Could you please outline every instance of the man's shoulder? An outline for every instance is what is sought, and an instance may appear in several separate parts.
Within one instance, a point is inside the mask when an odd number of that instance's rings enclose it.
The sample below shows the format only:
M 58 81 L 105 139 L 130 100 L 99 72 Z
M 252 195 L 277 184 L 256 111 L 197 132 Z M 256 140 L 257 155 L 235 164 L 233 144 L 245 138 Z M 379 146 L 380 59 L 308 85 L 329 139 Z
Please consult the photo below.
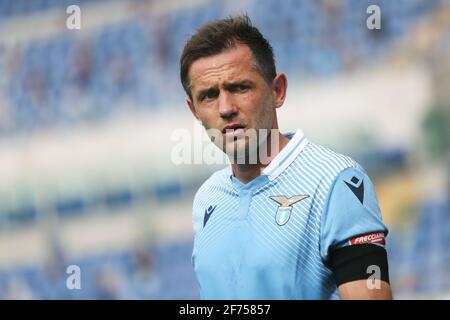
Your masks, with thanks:
M 328 180 L 333 181 L 339 174 L 350 168 L 363 171 L 365 170 L 359 165 L 359 163 L 349 156 L 322 145 L 315 143 L 309 141 L 302 155 L 296 161 L 297 165 L 306 166 L 308 170 L 313 171 L 318 175 Z
M 216 192 L 224 188 L 229 180 L 230 174 L 230 167 L 226 167 L 211 174 L 202 184 L 197 191 L 195 195 L 194 202 L 197 201 L 206 195 L 212 192 Z
M 227 188 L 227 184 L 231 170 L 228 166 L 227 168 L 222 169 L 215 172 L 200 186 L 195 195 L 193 202 L 193 219 L 194 231 L 196 235 L 201 229 L 204 223 L 204 214 L 206 209 L 211 207 L 211 199 L 217 199 L 217 195 L 222 192 Z

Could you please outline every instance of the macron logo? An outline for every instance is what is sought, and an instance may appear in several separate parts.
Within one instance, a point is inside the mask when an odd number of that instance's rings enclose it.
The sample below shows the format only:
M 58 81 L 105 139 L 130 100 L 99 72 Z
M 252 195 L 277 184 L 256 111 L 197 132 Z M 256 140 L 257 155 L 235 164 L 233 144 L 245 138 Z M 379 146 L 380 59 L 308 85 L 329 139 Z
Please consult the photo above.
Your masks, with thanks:
M 208 209 L 205 210 L 203 226 L 204 228 L 211 215 L 214 211 L 217 206 L 217 205 L 213 207 L 211 206 L 209 206 Z
M 358 199 L 361 203 L 362 204 L 363 204 L 364 198 L 364 184 L 363 180 L 361 180 L 354 176 L 350 181 L 351 182 L 344 181 L 345 183 Z

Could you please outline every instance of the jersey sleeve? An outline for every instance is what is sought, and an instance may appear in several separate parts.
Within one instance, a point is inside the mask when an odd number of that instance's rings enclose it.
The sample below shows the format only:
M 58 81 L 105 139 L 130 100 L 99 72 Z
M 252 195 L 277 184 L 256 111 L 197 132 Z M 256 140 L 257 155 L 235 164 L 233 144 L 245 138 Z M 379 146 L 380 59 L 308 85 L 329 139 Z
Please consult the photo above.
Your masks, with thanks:
M 204 217 L 203 213 L 204 207 L 202 199 L 201 189 L 196 194 L 194 198 L 192 210 L 192 221 L 193 225 L 194 237 L 196 237 L 202 229 L 203 227 L 203 221 Z
M 323 259 L 327 263 L 331 250 L 343 247 L 352 244 L 357 244 L 354 242 L 368 243 L 367 239 L 384 239 L 388 232 L 387 228 L 383 222 L 376 194 L 375 189 L 369 177 L 362 168 L 352 167 L 344 170 L 337 175 L 327 196 L 325 208 L 322 216 L 321 225 L 320 250 Z

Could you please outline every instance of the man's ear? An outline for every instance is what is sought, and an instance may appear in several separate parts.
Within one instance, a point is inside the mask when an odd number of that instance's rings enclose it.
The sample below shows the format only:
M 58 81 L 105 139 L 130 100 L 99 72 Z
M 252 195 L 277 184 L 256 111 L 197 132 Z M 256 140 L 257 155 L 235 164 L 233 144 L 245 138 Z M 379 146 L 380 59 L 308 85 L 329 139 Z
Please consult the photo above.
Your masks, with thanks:
M 187 104 L 191 112 L 198 121 L 199 119 L 193 103 L 190 97 L 189 96 L 185 98 Z
M 272 84 L 273 86 L 274 97 L 275 107 L 278 108 L 282 106 L 284 102 L 286 97 L 287 85 L 287 78 L 285 74 L 281 73 L 279 73 L 273 80 Z

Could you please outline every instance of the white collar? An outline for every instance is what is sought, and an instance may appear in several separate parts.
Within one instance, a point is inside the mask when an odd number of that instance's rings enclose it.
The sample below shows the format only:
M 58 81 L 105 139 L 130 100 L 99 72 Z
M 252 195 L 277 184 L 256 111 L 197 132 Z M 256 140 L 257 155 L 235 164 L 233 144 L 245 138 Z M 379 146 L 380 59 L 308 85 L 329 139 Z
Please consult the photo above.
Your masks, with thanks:
M 261 175 L 269 175 L 269 180 L 273 180 L 281 174 L 296 158 L 306 145 L 308 142 L 303 132 L 298 128 L 288 143 L 280 152 L 262 172 Z
M 278 177 L 296 158 L 307 144 L 308 142 L 304 134 L 301 129 L 297 129 L 294 133 L 289 133 L 284 135 L 287 137 L 291 136 L 291 137 L 288 143 L 280 152 L 261 173 L 261 177 L 263 175 L 268 176 L 269 180 L 271 181 Z M 232 181 L 233 175 L 232 166 L 230 165 L 228 168 L 228 175 Z

